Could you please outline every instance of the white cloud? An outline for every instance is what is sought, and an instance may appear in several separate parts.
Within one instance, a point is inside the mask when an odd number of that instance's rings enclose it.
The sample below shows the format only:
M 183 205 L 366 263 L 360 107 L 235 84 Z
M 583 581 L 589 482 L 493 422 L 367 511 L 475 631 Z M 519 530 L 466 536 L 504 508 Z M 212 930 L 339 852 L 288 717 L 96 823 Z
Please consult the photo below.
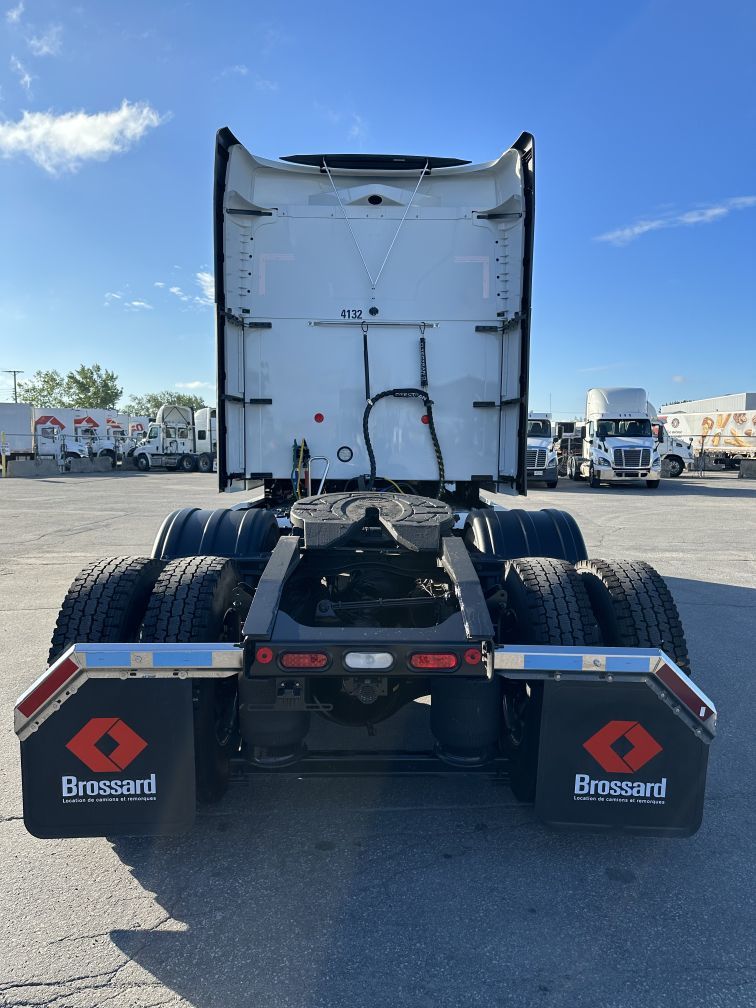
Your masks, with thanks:
M 176 382 L 174 387 L 183 389 L 194 390 L 204 388 L 211 389 L 216 388 L 214 384 L 209 382 L 197 380 L 185 382 Z
M 157 288 L 163 288 L 166 286 L 164 282 L 156 281 L 158 282 L 154 282 L 153 286 Z
M 248 66 L 241 64 L 237 64 L 223 68 L 218 76 L 222 78 L 232 76 L 245 76 L 249 73 Z
M 119 109 L 101 113 L 72 112 L 56 115 L 51 112 L 24 112 L 19 122 L 0 122 L 0 156 L 7 157 L 25 155 L 50 174 L 77 170 L 85 160 L 105 160 L 114 154 L 126 151 L 150 129 L 160 125 L 165 119 L 146 103 L 131 103 L 124 100 Z
M 676 383 L 683 383 L 686 381 L 686 377 L 682 375 L 673 375 L 672 377 L 672 381 Z
M 623 362 L 612 362 L 614 363 L 609 363 L 577 369 L 579 373 L 584 373 L 599 372 L 615 368 L 624 366 Z
M 125 303 L 126 309 L 138 311 L 143 310 L 152 310 L 153 306 L 146 302 L 142 300 L 133 300 Z
M 169 292 L 181 300 L 181 301 L 186 302 L 190 300 L 189 295 L 185 294 L 181 287 L 177 286 L 172 286 L 169 288 Z
M 55 55 L 60 51 L 62 40 L 62 28 L 58 25 L 51 25 L 42 35 L 27 37 L 27 43 L 33 55 L 39 57 Z
M 23 65 L 13 54 L 10 59 L 10 67 L 17 75 L 21 86 L 28 94 L 31 90 L 31 85 L 34 78 Z
M 7 10 L 6 15 L 6 20 L 8 23 L 15 24 L 19 22 L 24 11 L 25 7 L 23 0 L 19 0 L 19 3 L 14 7 Z
M 256 88 L 261 91 L 274 92 L 278 90 L 279 86 L 277 82 L 263 78 L 256 78 L 255 83 Z
M 110 307 L 113 302 L 122 300 L 123 295 L 119 292 L 106 292 L 104 296 L 105 300 L 104 303 L 106 307 Z
M 204 271 L 200 271 L 196 273 L 196 281 L 202 291 L 202 302 L 206 304 L 213 304 L 215 297 L 215 288 L 213 275 Z
M 348 135 L 349 139 L 359 142 L 366 141 L 368 134 L 368 127 L 363 117 L 356 113 L 352 115 L 352 122 L 349 128 Z
M 669 213 L 659 217 L 639 220 L 632 224 L 598 236 L 594 240 L 607 242 L 616 246 L 624 246 L 650 231 L 711 223 L 725 217 L 733 211 L 756 207 L 756 196 L 741 196 L 727 199 L 718 204 L 695 209 L 680 213 Z

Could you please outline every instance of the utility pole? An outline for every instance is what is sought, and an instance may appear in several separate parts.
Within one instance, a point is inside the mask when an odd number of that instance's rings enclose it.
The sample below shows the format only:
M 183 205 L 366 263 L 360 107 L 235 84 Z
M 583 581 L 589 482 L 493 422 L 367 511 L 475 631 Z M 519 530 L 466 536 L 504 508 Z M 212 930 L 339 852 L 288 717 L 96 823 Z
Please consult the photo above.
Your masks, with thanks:
M 8 369 L 3 371 L 3 373 L 8 373 L 13 375 L 14 389 L 14 402 L 18 404 L 17 387 L 17 375 L 19 374 L 26 373 L 22 370 L 16 370 Z

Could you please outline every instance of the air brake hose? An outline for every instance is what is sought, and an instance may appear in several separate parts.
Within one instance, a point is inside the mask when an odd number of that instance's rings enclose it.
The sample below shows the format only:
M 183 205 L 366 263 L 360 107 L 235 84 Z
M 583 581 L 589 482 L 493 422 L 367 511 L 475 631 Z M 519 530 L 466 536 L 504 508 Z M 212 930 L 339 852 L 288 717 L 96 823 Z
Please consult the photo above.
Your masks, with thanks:
M 435 427 L 433 415 L 433 402 L 427 392 L 421 389 L 411 388 L 385 390 L 368 399 L 363 416 L 363 431 L 365 443 L 370 463 L 370 479 L 368 489 L 373 490 L 375 482 L 377 469 L 375 456 L 370 438 L 369 427 L 369 419 L 372 408 L 380 400 L 387 397 L 408 398 L 416 397 L 422 399 L 426 410 L 428 428 L 430 433 L 437 462 L 439 478 L 439 485 L 437 495 L 440 500 L 443 496 L 445 479 L 444 462 Z

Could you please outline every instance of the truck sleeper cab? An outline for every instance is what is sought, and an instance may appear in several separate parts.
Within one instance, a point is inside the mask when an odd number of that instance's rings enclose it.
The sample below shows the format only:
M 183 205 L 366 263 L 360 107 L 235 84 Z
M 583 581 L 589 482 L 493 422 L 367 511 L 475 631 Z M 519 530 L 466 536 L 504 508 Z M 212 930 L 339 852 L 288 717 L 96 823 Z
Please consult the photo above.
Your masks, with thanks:
M 565 511 L 505 508 L 494 487 L 512 496 L 526 492 L 527 385 L 534 190 L 534 140 L 526 133 L 498 159 L 478 166 L 452 158 L 358 155 L 298 155 L 278 162 L 253 155 L 226 129 L 217 136 L 215 189 L 219 490 L 240 492 L 239 504 L 210 510 L 187 506 L 167 515 L 148 557 L 108 557 L 85 568 L 64 600 L 45 671 L 16 704 L 15 724 L 21 743 L 25 824 L 37 837 L 151 834 L 186 831 L 200 802 L 221 801 L 234 766 L 248 773 L 402 772 L 402 768 L 470 773 L 506 770 L 513 793 L 554 827 L 688 836 L 701 822 L 708 748 L 717 722 L 713 704 L 688 677 L 687 647 L 674 602 L 660 575 L 641 561 L 590 560 L 577 524 Z M 408 721 L 426 717 L 433 750 L 420 738 L 403 750 L 355 751 L 355 726 L 375 735 L 400 708 L 428 695 Z M 328 749 L 309 751 L 314 720 L 328 721 Z M 623 801 L 584 800 L 612 794 Z

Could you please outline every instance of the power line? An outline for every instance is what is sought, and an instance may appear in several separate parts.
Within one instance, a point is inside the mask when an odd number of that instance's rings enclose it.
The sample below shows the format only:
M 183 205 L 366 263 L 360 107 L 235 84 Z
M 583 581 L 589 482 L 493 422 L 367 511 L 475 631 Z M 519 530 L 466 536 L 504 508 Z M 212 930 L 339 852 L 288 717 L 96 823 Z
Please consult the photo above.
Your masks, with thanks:
M 18 404 L 17 381 L 17 375 L 26 373 L 22 370 L 4 369 L 3 373 L 13 374 L 13 382 L 14 402 Z

